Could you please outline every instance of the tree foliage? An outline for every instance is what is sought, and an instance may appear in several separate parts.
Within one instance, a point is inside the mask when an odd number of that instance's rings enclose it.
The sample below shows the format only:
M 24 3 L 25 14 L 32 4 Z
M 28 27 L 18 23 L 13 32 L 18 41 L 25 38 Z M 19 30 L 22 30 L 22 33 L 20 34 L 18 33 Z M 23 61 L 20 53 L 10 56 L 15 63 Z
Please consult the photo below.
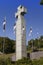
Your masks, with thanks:
M 38 38 L 34 40 L 35 39 L 28 41 L 28 48 L 26 49 L 29 49 L 27 50 L 32 49 L 32 44 L 33 46 L 33 50 L 38 50 L 40 48 L 38 47 L 43 48 L 43 36 L 41 36 L 38 40 Z
M 43 0 L 41 0 L 40 4 L 43 5 Z
M 4 45 L 4 52 L 7 53 L 11 53 L 15 52 L 15 41 L 10 39 L 6 37 L 4 38 L 5 37 L 0 37 L 0 51 L 3 52 L 3 43 Z M 5 41 L 4 42 L 4 40 L 5 40 Z

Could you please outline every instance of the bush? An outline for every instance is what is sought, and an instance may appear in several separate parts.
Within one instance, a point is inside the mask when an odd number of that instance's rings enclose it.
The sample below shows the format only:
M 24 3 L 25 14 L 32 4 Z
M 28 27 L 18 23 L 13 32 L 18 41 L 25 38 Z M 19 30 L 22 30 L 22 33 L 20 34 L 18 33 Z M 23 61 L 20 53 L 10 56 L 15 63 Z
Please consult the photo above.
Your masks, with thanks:
M 11 65 L 11 62 L 9 58 L 7 59 L 2 58 L 1 60 L 0 58 L 0 65 Z

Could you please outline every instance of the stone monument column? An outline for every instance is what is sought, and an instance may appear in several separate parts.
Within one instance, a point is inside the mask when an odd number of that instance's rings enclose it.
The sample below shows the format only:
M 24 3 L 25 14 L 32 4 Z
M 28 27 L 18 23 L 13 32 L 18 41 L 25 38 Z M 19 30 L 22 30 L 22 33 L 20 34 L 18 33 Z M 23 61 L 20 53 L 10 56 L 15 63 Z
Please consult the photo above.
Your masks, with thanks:
M 27 57 L 26 48 L 26 27 L 25 23 L 24 14 L 28 13 L 27 12 L 26 8 L 25 7 L 20 5 L 17 9 L 17 12 L 15 13 L 16 21 L 16 60 L 22 59 L 23 57 Z

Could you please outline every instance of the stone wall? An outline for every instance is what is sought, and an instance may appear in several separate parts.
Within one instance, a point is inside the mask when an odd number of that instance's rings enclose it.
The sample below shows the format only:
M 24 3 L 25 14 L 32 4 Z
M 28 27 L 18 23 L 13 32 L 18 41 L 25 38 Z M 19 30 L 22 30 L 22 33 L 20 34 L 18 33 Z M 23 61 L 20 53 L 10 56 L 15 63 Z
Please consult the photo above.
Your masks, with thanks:
M 12 57 L 10 58 L 12 62 L 16 61 L 16 55 L 12 55 L 14 56 L 10 56 Z
M 30 59 L 41 59 L 39 58 L 43 57 L 43 51 L 36 51 L 38 52 L 34 52 L 30 53 Z

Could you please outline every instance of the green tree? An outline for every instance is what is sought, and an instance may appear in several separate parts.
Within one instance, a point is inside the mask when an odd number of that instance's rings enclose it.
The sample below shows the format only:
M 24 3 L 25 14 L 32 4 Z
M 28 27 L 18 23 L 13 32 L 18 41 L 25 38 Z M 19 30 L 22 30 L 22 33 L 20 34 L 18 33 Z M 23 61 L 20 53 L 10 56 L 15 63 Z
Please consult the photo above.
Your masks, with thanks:
M 7 53 L 11 53 L 15 52 L 15 46 L 16 42 L 15 41 L 10 39 L 6 37 L 4 38 L 5 37 L 0 37 L 0 51 L 3 52 L 3 43 L 4 45 L 4 52 Z M 5 44 L 4 42 L 5 39 Z
M 43 48 L 43 36 L 39 36 L 41 37 L 38 39 L 37 38 L 34 40 L 35 39 L 28 41 L 27 51 L 31 50 L 32 48 L 32 43 L 33 45 L 33 51 L 38 51 L 39 49 Z M 43 50 L 43 49 L 42 49 L 42 50 Z
M 38 40 L 36 39 L 34 40 L 30 40 L 28 43 L 28 50 L 31 50 L 32 48 L 33 45 L 33 50 L 37 49 L 38 45 Z
M 40 4 L 43 5 L 43 0 L 41 0 Z
M 40 48 L 43 48 L 43 36 L 41 36 L 39 41 L 40 43 Z

